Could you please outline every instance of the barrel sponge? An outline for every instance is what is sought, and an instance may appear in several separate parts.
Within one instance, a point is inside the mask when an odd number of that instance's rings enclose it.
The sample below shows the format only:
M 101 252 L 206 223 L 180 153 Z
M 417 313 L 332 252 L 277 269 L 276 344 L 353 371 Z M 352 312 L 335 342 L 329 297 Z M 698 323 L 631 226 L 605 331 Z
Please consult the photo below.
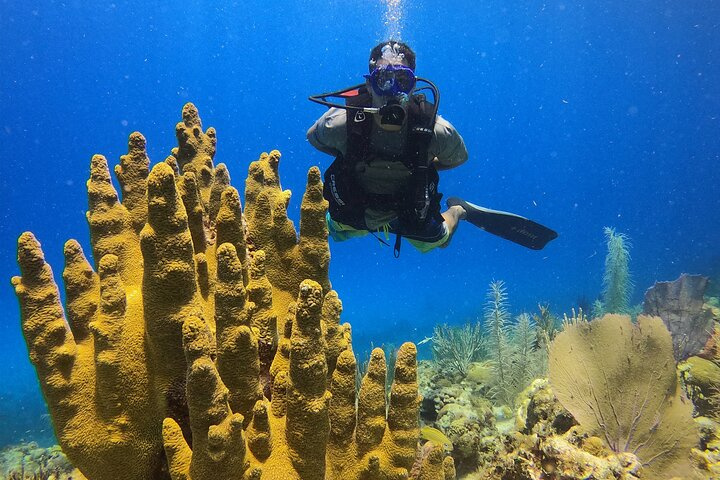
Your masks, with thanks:
M 603 439 L 614 452 L 632 452 L 639 458 L 648 478 L 689 478 L 693 468 L 689 456 L 698 439 L 692 416 L 692 405 L 683 395 L 678 383 L 670 334 L 660 317 L 639 316 L 635 325 L 628 316 L 606 315 L 602 319 L 569 325 L 551 344 L 549 364 L 552 389 L 561 403 L 585 429 Z
M 114 170 L 122 195 L 115 190 L 106 158 L 93 156 L 88 187 L 91 262 L 75 239 L 65 243 L 64 301 L 38 241 L 27 231 L 18 240 L 18 259 L 21 275 L 11 279 L 20 303 L 23 331 L 60 444 L 73 464 L 90 480 L 314 479 L 407 478 L 416 452 L 418 415 L 415 346 L 406 343 L 398 360 L 390 403 L 386 413 L 384 389 L 383 359 L 377 354 L 356 408 L 354 358 L 350 341 L 350 325 L 339 322 L 343 304 L 327 279 L 329 252 L 324 221 L 326 208 L 319 171 L 311 167 L 302 204 L 299 236 L 286 214 L 290 193 L 281 190 L 278 174 L 279 151 L 264 155 L 250 165 L 243 210 L 240 193 L 231 185 L 227 167 L 213 164 L 217 136 L 211 127 L 204 131 L 195 105 L 186 104 L 176 130 L 179 143 L 170 156 L 151 168 L 142 134 L 131 134 L 128 151 Z M 425 471 L 450 471 L 451 460 L 440 455 Z

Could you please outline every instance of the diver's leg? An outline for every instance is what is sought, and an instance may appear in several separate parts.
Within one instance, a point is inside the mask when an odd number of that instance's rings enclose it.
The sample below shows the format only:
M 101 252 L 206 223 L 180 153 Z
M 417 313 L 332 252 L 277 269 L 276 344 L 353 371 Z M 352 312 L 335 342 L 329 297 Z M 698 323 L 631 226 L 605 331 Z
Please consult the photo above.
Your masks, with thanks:
M 442 223 L 434 218 L 426 223 L 423 231 L 403 234 L 410 244 L 411 244 L 422 253 L 426 253 L 435 248 L 444 248 L 448 246 L 460 220 L 464 219 L 466 212 L 462 207 L 456 208 L 454 205 L 441 215 L 443 219 Z
M 326 215 L 326 223 L 330 237 L 335 241 L 339 242 L 354 238 L 365 236 L 369 233 L 367 230 L 360 230 L 336 221 L 327 212 Z
M 448 240 L 443 247 L 447 245 L 452 237 L 456 230 L 460 220 L 464 219 L 466 215 L 466 212 L 464 208 L 458 205 L 451 206 L 451 207 L 441 214 L 447 226 L 449 234 Z

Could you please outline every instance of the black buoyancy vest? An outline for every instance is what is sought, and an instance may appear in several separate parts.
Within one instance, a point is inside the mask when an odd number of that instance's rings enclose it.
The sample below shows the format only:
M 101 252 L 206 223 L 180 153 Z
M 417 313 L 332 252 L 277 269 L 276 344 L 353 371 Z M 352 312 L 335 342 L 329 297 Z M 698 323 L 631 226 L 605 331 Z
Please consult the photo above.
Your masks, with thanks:
M 329 203 L 329 211 L 332 219 L 359 229 L 368 229 L 365 220 L 365 212 L 367 208 L 396 211 L 405 234 L 421 229 L 427 220 L 433 217 L 440 217 L 440 199 L 442 195 L 437 190 L 439 176 L 427 152 L 434 133 L 435 115 L 434 105 L 421 94 L 411 96 L 408 107 L 407 134 L 403 152 L 398 159 L 403 162 L 411 173 L 408 183 L 398 194 L 372 194 L 365 192 L 356 179 L 355 168 L 358 162 L 367 161 L 370 154 L 370 137 L 373 121 L 372 115 L 359 110 L 347 109 L 347 143 L 345 155 L 339 154 L 324 174 L 324 196 Z M 371 96 L 363 86 L 355 96 L 346 97 L 347 106 L 367 106 L 371 104 Z

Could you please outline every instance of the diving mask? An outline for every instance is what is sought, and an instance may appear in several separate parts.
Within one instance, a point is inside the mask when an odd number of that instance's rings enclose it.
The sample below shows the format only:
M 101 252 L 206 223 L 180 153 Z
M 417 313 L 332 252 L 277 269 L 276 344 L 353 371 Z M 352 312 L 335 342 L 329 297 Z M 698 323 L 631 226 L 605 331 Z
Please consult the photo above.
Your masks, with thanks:
M 409 94 L 415 86 L 416 80 L 413 70 L 406 66 L 402 65 L 381 65 L 374 69 L 369 75 L 365 75 L 365 78 L 369 80 L 370 85 L 375 93 L 380 96 L 396 96 L 402 94 Z

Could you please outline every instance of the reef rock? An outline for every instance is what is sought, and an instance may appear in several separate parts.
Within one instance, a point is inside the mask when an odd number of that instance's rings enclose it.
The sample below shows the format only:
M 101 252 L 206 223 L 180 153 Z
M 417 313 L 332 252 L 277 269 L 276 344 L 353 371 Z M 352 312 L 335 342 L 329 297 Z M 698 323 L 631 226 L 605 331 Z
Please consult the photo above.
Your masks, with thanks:
M 600 439 L 579 431 L 569 413 L 557 401 L 546 379 L 537 379 L 518 396 L 519 406 L 516 413 L 517 432 L 504 434 L 499 432 L 495 440 L 497 453 L 493 456 L 484 458 L 477 471 L 467 476 L 465 480 L 497 480 L 502 479 L 525 480 L 560 479 L 570 480 L 575 479 L 632 480 L 642 478 L 642 468 L 638 459 L 630 453 L 616 454 L 608 449 Z
M 90 237 L 94 262 L 90 264 L 77 240 L 65 243 L 65 305 L 38 241 L 27 231 L 17 242 L 21 276 L 11 279 L 20 302 L 23 330 L 62 450 L 89 480 L 198 480 L 407 478 L 416 458 L 418 439 L 418 395 L 415 345 L 408 343 L 400 347 L 389 402 L 386 407 L 384 353 L 375 350 L 356 402 L 355 359 L 351 349 L 349 324 L 340 325 L 341 304 L 328 279 L 329 252 L 320 171 L 311 167 L 302 203 L 299 236 L 286 214 L 291 192 L 281 190 L 278 172 L 280 153 L 274 150 L 250 165 L 245 191 L 245 210 L 224 164 L 214 165 L 216 135 L 213 128 L 203 131 L 196 107 L 187 103 L 176 131 L 179 145 L 166 160 L 151 168 L 142 134 L 132 133 L 128 151 L 115 169 L 123 199 L 115 191 L 105 157 L 93 156 L 88 186 Z M 450 460 L 436 450 L 420 461 L 422 479 L 446 479 L 454 475 Z
M 421 420 L 427 424 L 436 427 L 446 435 L 453 445 L 452 456 L 459 476 L 476 469 L 478 464 L 484 462 L 484 458 L 494 456 L 496 452 L 496 421 L 491 403 L 482 395 L 489 390 L 487 381 L 489 377 L 487 366 L 479 362 L 471 363 L 467 375 L 463 376 L 456 372 L 450 372 L 434 362 L 421 361 L 419 367 L 419 385 L 423 399 L 421 407 Z
M 678 372 L 686 391 L 691 399 L 697 411 L 700 415 L 713 416 L 720 419 L 720 366 L 713 362 L 699 357 L 690 357 L 678 365 Z
M 54 446 L 47 448 L 39 447 L 35 442 L 31 442 L 4 448 L 0 453 L 0 478 L 12 480 L 38 479 L 59 480 L 85 480 L 78 470 L 74 468 L 61 450 L 59 446 Z
M 544 378 L 534 380 L 518 397 L 518 406 L 516 414 L 516 429 L 524 434 L 546 437 L 556 434 L 564 434 L 576 423 L 573 417 L 558 401 L 552 391 L 548 380 Z
M 700 443 L 698 449 L 693 449 L 693 457 L 698 465 L 705 471 L 708 472 L 708 477 L 712 479 L 720 478 L 720 424 L 710 418 L 704 417 L 697 417 L 695 418 L 700 434 Z

